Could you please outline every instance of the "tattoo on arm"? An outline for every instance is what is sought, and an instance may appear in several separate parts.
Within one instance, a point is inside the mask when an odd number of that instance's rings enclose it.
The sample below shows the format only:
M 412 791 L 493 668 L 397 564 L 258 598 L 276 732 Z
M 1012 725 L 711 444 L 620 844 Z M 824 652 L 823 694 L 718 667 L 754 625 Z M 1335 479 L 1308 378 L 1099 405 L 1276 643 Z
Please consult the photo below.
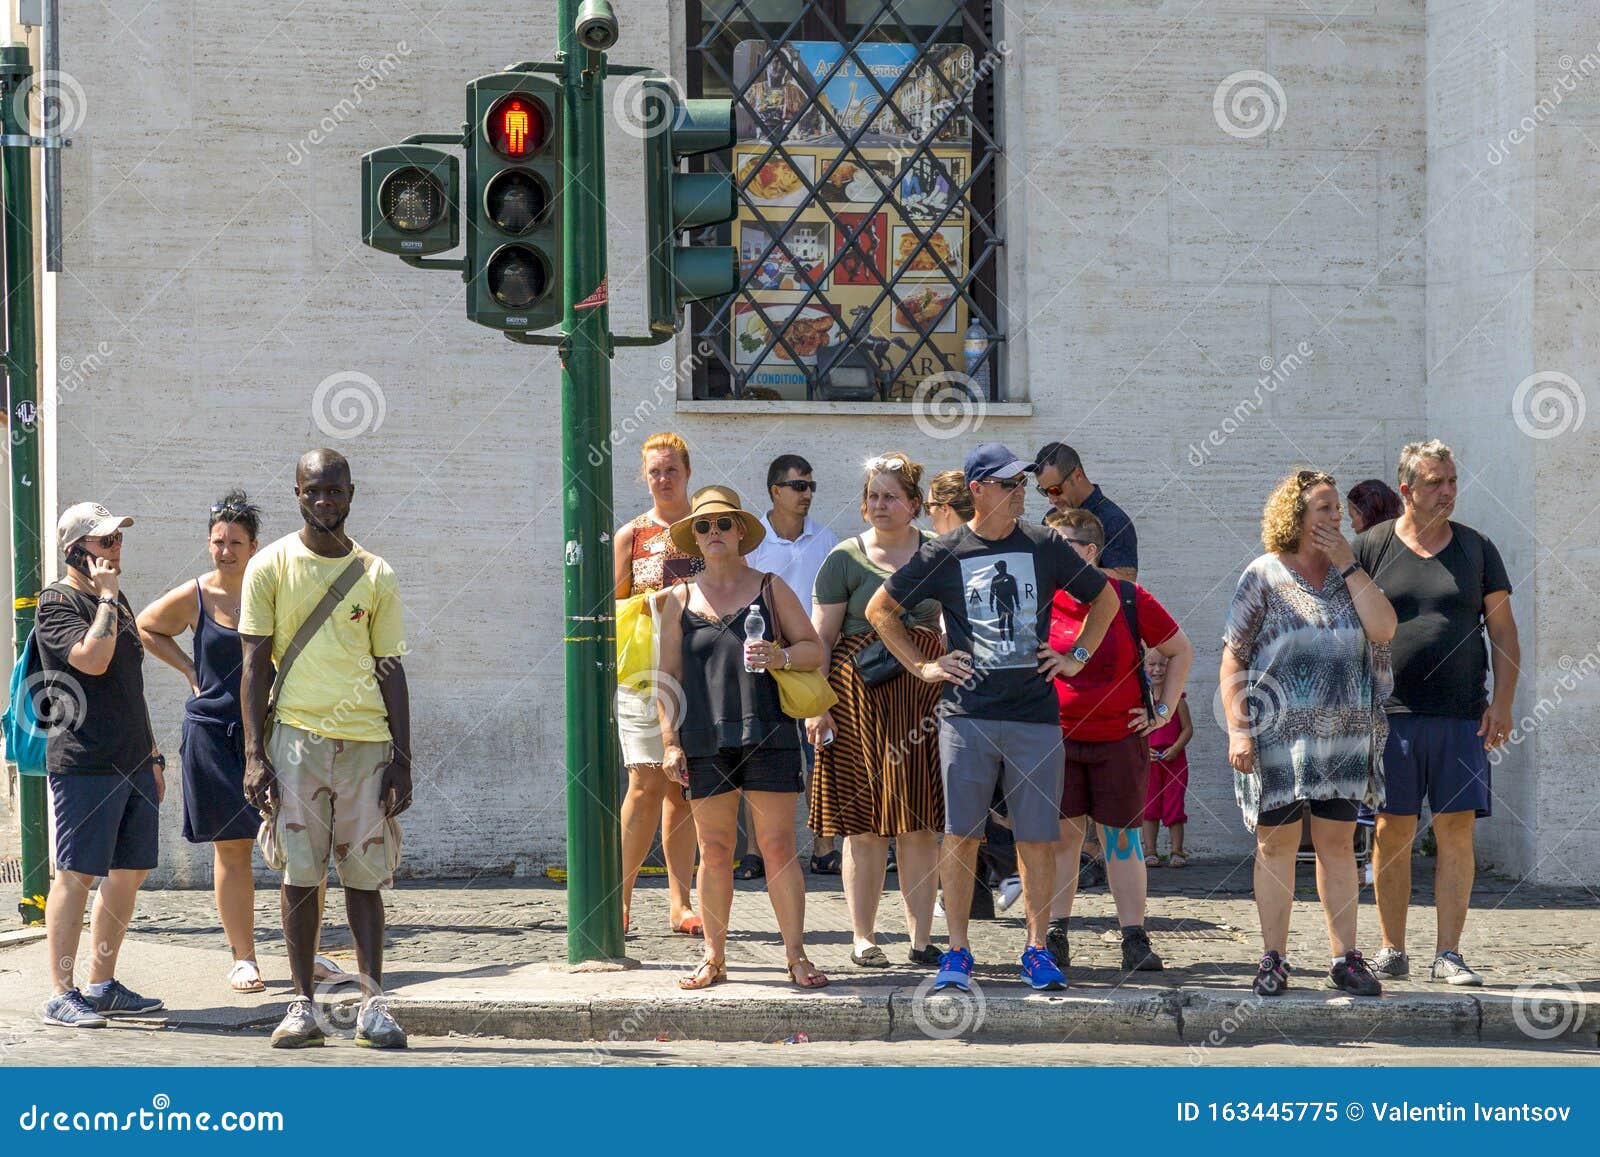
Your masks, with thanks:
M 95 617 L 86 635 L 86 639 L 91 642 L 114 636 L 117 625 L 117 610 L 108 604 L 100 604 Z

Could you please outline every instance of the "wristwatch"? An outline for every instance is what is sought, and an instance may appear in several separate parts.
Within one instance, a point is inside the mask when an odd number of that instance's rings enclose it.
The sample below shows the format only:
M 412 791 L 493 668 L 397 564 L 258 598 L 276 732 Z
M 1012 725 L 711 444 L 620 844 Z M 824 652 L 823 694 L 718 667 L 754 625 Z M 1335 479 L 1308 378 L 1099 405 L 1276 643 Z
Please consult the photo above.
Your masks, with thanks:
M 780 649 L 784 659 L 783 665 L 781 669 L 787 671 L 791 669 L 792 663 L 792 659 L 788 648 Z
M 163 772 L 166 770 L 167 763 L 164 755 L 160 753 L 156 753 L 151 760 L 151 765 Z
M 1163 702 L 1157 702 L 1154 707 L 1154 713 L 1158 718 L 1165 719 L 1170 715 L 1171 709 Z
M 1352 573 L 1363 568 L 1359 561 L 1355 561 L 1340 572 L 1342 578 L 1347 579 Z
M 1074 647 L 1070 654 L 1073 660 L 1081 664 L 1085 664 L 1091 659 L 1092 655 L 1090 651 L 1080 644 Z

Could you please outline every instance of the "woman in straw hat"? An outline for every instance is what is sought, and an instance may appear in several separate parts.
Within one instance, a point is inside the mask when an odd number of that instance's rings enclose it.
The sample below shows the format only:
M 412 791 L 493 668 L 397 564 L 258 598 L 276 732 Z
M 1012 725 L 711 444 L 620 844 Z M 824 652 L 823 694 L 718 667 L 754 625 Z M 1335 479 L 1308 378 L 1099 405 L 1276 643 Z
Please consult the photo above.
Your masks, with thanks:
M 749 567 L 743 557 L 761 541 L 765 530 L 730 487 L 708 486 L 694 495 L 689 516 L 673 524 L 670 534 L 678 548 L 704 559 L 704 569 L 693 584 L 674 586 L 662 599 L 659 662 L 659 704 L 666 774 L 685 786 L 700 845 L 699 894 L 706 952 L 695 971 L 678 982 L 685 989 L 703 989 L 726 979 L 725 947 L 733 890 L 733 865 L 740 791 L 744 794 L 756 841 L 767 867 L 767 888 L 786 950 L 790 980 L 801 989 L 821 988 L 829 981 L 804 955 L 804 880 L 797 859 L 794 832 L 796 797 L 803 787 L 797 722 L 784 714 L 770 669 L 818 670 L 823 658 L 822 645 L 798 597 L 782 580 Z M 760 639 L 746 643 L 747 620 L 757 608 L 765 624 Z

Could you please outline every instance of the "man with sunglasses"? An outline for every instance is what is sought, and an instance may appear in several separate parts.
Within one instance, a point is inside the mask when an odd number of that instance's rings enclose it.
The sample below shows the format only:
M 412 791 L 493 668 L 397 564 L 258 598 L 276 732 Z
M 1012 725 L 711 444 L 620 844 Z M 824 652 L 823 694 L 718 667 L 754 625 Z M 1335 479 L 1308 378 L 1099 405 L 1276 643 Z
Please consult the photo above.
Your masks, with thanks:
M 68 565 L 64 577 L 39 593 L 35 639 L 48 689 L 39 714 L 48 736 L 46 758 L 55 827 L 56 875 L 44 910 L 54 994 L 44 1008 L 45 1023 L 65 1027 L 105 1027 L 107 1015 L 158 1010 L 163 1001 L 133 992 L 114 977 L 117 959 L 141 884 L 158 859 L 158 807 L 164 795 L 164 760 L 156 748 L 144 697 L 141 645 L 134 610 L 120 588 L 122 530 L 134 521 L 88 501 L 68 508 L 58 522 L 58 537 Z M 91 923 L 92 952 L 85 989 L 76 988 L 73 974 L 88 897 L 97 877 L 101 880 Z
M 768 571 L 779 577 L 797 594 L 808 615 L 814 614 L 814 582 L 823 562 L 840 540 L 832 530 L 809 517 L 817 487 L 809 461 L 797 454 L 782 454 L 772 460 L 767 470 L 767 486 L 771 509 L 759 520 L 767 532 L 759 544 L 747 557 L 747 564 L 758 571 Z M 812 873 L 839 875 L 842 858 L 831 837 L 814 836 L 810 865 Z M 740 872 L 746 877 L 756 871 L 761 859 L 750 852 L 741 858 Z M 802 754 L 808 778 L 814 754 L 802 728 Z
M 976 860 L 997 782 L 1002 784 L 1021 865 L 1028 940 L 1021 961 L 1022 980 L 1037 990 L 1063 989 L 1066 980 L 1045 946 L 1055 876 L 1054 854 L 1065 765 L 1054 678 L 1080 672 L 1119 611 L 1119 600 L 1104 576 L 1050 530 L 1020 520 L 1031 466 L 1000 444 L 978 445 L 967 458 L 963 472 L 975 507 L 971 521 L 928 543 L 872 596 L 866 615 L 897 659 L 923 680 L 948 683 L 938 707 L 941 771 L 946 813 L 946 835 L 941 847 L 941 880 L 950 939 L 933 987 L 968 990 L 973 966 L 967 931 Z M 940 602 L 951 649 L 937 660 L 925 662 L 899 617 L 903 609 L 930 597 Z M 1071 655 L 1048 646 L 1052 599 L 1063 590 L 1089 609 Z
M 1100 487 L 1087 479 L 1079 453 L 1063 442 L 1048 442 L 1038 452 L 1033 466 L 1038 490 L 1056 510 L 1084 509 L 1095 515 L 1104 529 L 1106 544 L 1100 560 L 1100 568 L 1112 576 L 1130 582 L 1136 581 L 1138 564 L 1136 533 L 1131 520 L 1121 507 L 1105 496 Z

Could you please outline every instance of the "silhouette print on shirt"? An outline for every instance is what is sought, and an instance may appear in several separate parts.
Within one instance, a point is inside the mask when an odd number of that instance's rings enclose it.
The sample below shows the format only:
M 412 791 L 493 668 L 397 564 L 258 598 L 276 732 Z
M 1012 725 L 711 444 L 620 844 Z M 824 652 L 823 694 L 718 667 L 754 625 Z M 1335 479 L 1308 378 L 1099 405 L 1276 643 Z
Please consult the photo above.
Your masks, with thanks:
M 1037 631 L 1038 589 L 1032 553 L 981 555 L 960 559 L 975 666 L 981 668 L 1030 668 L 1037 665 L 1036 653 L 1040 645 Z

